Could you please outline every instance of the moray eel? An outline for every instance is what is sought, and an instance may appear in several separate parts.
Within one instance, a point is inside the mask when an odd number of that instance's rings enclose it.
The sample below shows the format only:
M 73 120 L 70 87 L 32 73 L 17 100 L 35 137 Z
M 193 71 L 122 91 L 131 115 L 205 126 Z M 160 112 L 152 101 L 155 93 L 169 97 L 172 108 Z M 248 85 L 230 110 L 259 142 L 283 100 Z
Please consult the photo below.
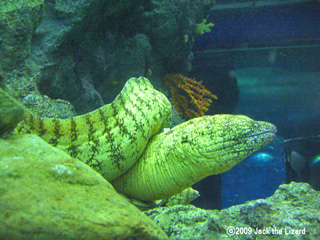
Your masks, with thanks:
M 227 171 L 255 151 L 263 147 L 272 141 L 275 136 L 276 130 L 275 126 L 267 122 L 255 121 L 245 116 L 239 115 L 215 115 L 213 116 L 205 116 L 187 121 L 175 127 L 169 131 L 159 134 L 152 138 L 147 148 L 137 163 L 123 175 L 111 182 L 116 190 L 128 196 L 145 201 L 151 201 L 159 199 L 164 199 L 173 195 L 192 185 L 202 179 L 210 175 L 219 174 Z
M 73 157 L 82 161 L 92 167 L 102 175 L 105 179 L 109 181 L 119 176 L 125 172 L 138 160 L 145 148 L 150 138 L 157 133 L 162 128 L 168 126 L 168 120 L 171 115 L 171 105 L 168 99 L 160 92 L 154 89 L 148 79 L 142 77 L 129 79 L 120 93 L 111 104 L 108 104 L 90 113 L 67 119 L 37 118 L 29 112 L 25 113 L 26 117 L 18 126 L 14 131 L 20 134 L 27 133 L 32 133 L 38 135 L 50 144 L 68 153 Z
M 250 154 L 271 142 L 275 135 L 276 129 L 271 123 L 255 121 L 247 117 L 239 115 L 224 115 L 206 116 L 193 119 L 175 127 L 169 131 L 156 135 L 162 127 L 166 127 L 171 114 L 171 105 L 168 99 L 161 93 L 155 90 L 148 79 L 141 77 L 129 79 L 120 93 L 113 102 L 87 114 L 67 119 L 37 118 L 27 111 L 24 119 L 14 131 L 19 134 L 28 133 L 37 134 L 50 144 L 65 151 L 74 157 L 88 164 L 101 174 L 105 179 L 111 182 L 117 191 L 133 198 L 145 201 L 152 201 L 167 198 L 181 191 L 207 176 L 227 171 Z

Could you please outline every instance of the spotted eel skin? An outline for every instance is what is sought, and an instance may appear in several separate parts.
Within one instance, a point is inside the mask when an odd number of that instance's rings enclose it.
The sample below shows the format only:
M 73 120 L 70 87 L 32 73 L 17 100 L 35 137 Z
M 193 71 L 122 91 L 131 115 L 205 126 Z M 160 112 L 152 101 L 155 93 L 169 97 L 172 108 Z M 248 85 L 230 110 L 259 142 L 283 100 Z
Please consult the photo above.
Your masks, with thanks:
M 130 78 L 121 92 L 113 102 L 87 114 L 67 119 L 36 118 L 30 113 L 26 111 L 26 119 L 15 129 L 19 133 L 33 133 L 38 135 L 50 144 L 67 152 L 72 156 L 81 160 L 94 168 L 106 179 L 111 182 L 117 191 L 133 198 L 145 201 L 152 201 L 167 198 L 189 187 L 198 181 L 210 175 L 222 173 L 230 169 L 250 154 L 271 142 L 275 136 L 276 127 L 270 123 L 257 121 L 241 115 L 224 115 L 206 116 L 190 120 L 173 128 L 170 131 L 155 135 L 159 130 L 167 124 L 171 111 L 171 104 L 163 94 L 155 90 L 146 78 Z
M 90 113 L 67 119 L 39 118 L 33 116 L 30 112 L 26 112 L 26 117 L 15 130 L 17 132 L 21 134 L 26 133 L 32 133 L 38 135 L 50 144 L 68 153 L 73 157 L 79 159 L 92 167 L 109 181 L 119 176 L 128 170 L 139 158 L 145 149 L 150 138 L 157 133 L 163 127 L 165 127 L 171 114 L 171 105 L 168 99 L 161 93 L 155 90 L 148 79 L 141 77 L 129 79 L 120 93 L 111 104 L 108 104 Z
M 239 115 L 215 115 L 213 116 L 205 116 L 187 121 L 173 128 L 169 131 L 156 135 L 150 142 L 147 148 L 136 164 L 123 175 L 111 182 L 117 191 L 121 192 L 128 196 L 145 201 L 152 201 L 169 197 L 192 185 L 202 179 L 210 175 L 219 174 L 227 171 L 255 151 L 263 147 L 272 141 L 277 130 L 275 126 L 270 123 L 253 120 L 245 116 Z

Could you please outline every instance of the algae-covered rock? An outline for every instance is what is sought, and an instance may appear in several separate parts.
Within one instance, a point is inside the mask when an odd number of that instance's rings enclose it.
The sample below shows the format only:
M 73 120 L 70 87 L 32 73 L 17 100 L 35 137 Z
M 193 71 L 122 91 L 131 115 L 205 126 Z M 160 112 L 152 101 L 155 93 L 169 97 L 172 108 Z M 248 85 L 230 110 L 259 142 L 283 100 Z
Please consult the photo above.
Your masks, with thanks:
M 216 210 L 204 210 L 191 205 L 187 206 L 180 205 L 171 207 L 153 209 L 145 212 L 147 216 L 151 217 L 170 237 L 170 239 L 186 239 L 190 240 L 207 239 L 318 239 L 320 235 L 320 192 L 313 190 L 311 186 L 305 183 L 293 183 L 281 185 L 274 195 L 266 199 L 251 201 L 241 205 L 231 207 L 220 211 Z M 230 234 L 230 231 L 239 229 L 237 233 Z
M 31 49 L 31 43 L 33 39 L 33 34 L 41 19 L 44 12 L 44 0 L 16 0 L 14 1 L 1 1 L 0 6 L 0 39 L 1 43 L 0 48 L 0 64 L 4 70 L 10 70 L 14 68 L 19 64 L 20 64 L 27 58 L 30 53 Z
M 11 97 L 1 88 L 0 89 L 0 136 L 1 136 L 10 131 L 14 129 L 18 122 L 22 120 L 24 115 L 24 111 L 23 107 L 19 104 Z
M 200 196 L 199 192 L 191 187 L 185 189 L 180 193 L 176 194 L 171 197 L 165 202 L 164 201 L 164 206 L 168 206 L 181 205 L 186 205 L 188 204 L 199 197 Z
M 0 192 L 0 239 L 167 239 L 166 234 L 141 212 L 116 193 L 111 185 L 96 172 L 85 164 L 72 158 L 65 153 L 52 147 L 35 135 L 22 135 L 22 136 L 5 139 L 0 139 L 0 177 L 1 181 Z

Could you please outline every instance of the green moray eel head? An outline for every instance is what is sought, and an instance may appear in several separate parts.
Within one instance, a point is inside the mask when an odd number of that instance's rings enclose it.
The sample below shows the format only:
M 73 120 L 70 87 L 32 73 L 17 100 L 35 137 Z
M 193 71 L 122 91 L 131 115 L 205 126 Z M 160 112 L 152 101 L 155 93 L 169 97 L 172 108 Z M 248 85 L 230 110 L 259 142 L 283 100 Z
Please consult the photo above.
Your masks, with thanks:
M 255 121 L 243 115 L 215 115 L 213 116 L 206 116 L 189 121 L 185 123 L 183 134 L 180 142 L 181 150 L 188 159 L 195 162 L 196 166 L 201 166 L 202 176 L 205 171 L 205 175 L 219 174 L 227 171 L 248 156 L 268 144 L 274 139 L 277 128 L 272 124 L 267 122 Z
M 137 163 L 127 172 L 112 182 L 116 190 L 134 198 L 146 201 L 151 201 L 160 199 L 164 199 L 178 193 L 204 178 L 210 175 L 219 174 L 227 171 L 248 156 L 271 142 L 275 138 L 276 127 L 270 123 L 259 121 L 255 121 L 245 116 L 239 115 L 216 115 L 212 116 L 205 116 L 187 121 L 173 128 L 169 131 L 156 135 L 148 144 L 148 146 L 144 153 Z

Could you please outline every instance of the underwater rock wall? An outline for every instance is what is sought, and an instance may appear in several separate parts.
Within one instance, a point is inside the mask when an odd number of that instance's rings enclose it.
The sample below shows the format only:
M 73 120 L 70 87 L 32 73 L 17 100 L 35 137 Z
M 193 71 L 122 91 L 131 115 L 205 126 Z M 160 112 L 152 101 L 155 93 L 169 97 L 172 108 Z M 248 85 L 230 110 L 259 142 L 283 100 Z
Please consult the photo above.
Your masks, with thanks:
M 171 0 L 162 1 L 152 0 L 126 1 L 104 0 L 58 1 L 48 0 L 26 1 L 20 1 L 1 3 L 0 32 L 1 43 L 0 50 L 0 63 L 7 81 L 7 87 L 10 94 L 19 99 L 33 111 L 40 115 L 49 117 L 56 116 L 63 118 L 69 117 L 75 114 L 69 102 L 74 106 L 77 114 L 85 113 L 95 109 L 111 101 L 120 90 L 128 78 L 146 75 L 155 81 L 160 80 L 167 71 L 184 73 L 190 71 L 191 67 L 193 39 L 195 35 L 196 23 L 201 22 L 205 9 L 210 5 L 212 1 L 185 0 L 181 1 Z M 44 110 L 48 107 L 52 110 Z
M 275 193 L 269 198 L 250 201 L 244 204 L 231 207 L 220 211 L 216 210 L 206 210 L 195 207 L 191 205 L 186 206 L 178 205 L 170 207 L 153 209 L 145 212 L 145 214 L 153 219 L 168 235 L 172 239 L 186 239 L 190 240 L 211 239 L 301 239 L 317 239 L 320 235 L 320 201 L 320 193 L 316 191 L 309 185 L 305 183 L 293 183 L 281 185 Z M 243 231 L 252 231 L 252 233 L 232 234 L 232 230 L 236 231 L 236 227 Z M 290 233 L 291 230 L 301 230 L 300 233 Z M 265 230 L 264 233 L 257 231 L 258 230 Z

